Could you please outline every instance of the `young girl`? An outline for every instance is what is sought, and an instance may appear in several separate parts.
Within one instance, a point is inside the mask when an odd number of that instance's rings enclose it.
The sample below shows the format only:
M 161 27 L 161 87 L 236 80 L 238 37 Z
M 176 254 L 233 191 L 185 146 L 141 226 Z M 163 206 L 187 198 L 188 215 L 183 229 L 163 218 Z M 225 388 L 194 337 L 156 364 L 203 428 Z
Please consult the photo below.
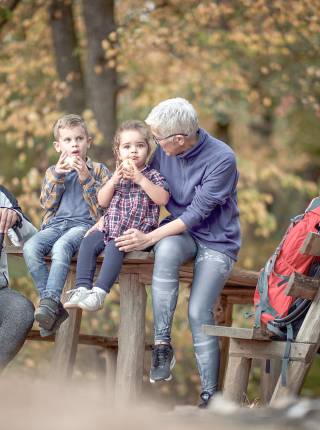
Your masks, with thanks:
M 159 205 L 166 205 L 170 195 L 164 188 L 164 180 L 156 170 L 149 167 L 146 162 L 151 150 L 152 137 L 147 127 L 143 122 L 132 120 L 124 123 L 119 127 L 115 135 L 113 148 L 116 160 L 116 169 L 113 175 L 101 189 L 98 193 L 98 201 L 101 206 L 107 208 L 104 216 L 88 231 L 81 244 L 78 256 L 76 275 L 76 288 L 70 291 L 68 300 L 64 305 L 65 309 L 78 307 L 84 310 L 95 311 L 102 308 L 105 297 L 118 277 L 125 253 L 115 246 L 114 239 L 121 235 L 130 228 L 136 228 L 147 233 L 158 227 Z M 93 282 L 97 257 L 104 249 L 104 258 L 102 266 L 94 287 Z

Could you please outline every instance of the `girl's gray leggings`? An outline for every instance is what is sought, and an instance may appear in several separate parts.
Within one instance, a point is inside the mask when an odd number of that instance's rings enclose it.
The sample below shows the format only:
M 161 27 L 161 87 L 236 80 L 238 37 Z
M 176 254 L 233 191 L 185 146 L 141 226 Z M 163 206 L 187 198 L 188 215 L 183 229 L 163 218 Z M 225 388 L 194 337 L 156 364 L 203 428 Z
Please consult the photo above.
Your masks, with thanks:
M 191 289 L 188 311 L 196 359 L 201 381 L 202 391 L 207 391 L 211 394 L 217 390 L 220 354 L 218 341 L 217 337 L 205 335 L 202 331 L 202 324 L 214 324 L 213 313 L 213 308 L 225 283 L 232 269 L 234 262 L 229 256 L 209 248 L 193 238 L 188 232 L 179 235 L 166 237 L 158 242 L 154 248 L 155 258 L 152 287 L 155 340 L 171 341 L 171 329 L 173 317 L 177 302 L 179 287 L 179 269 L 180 265 L 195 258 L 193 283 Z

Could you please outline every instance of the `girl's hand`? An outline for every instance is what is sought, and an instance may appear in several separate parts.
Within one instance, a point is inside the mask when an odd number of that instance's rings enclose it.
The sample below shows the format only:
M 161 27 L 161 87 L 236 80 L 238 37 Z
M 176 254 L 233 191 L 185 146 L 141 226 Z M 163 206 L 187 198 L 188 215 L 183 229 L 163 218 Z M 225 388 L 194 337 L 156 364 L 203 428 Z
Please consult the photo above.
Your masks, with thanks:
M 56 173 L 61 174 L 65 174 L 70 172 L 70 167 L 66 162 L 67 154 L 66 152 L 62 152 L 56 165 L 55 164 L 55 169 Z
M 91 227 L 85 234 L 84 237 L 86 237 L 93 232 L 98 230 L 102 232 L 104 227 L 104 217 L 102 216 L 98 221 L 98 222 Z
M 122 235 L 115 239 L 115 243 L 119 250 L 126 252 L 137 250 L 142 250 L 152 245 L 148 235 L 134 228 L 126 230 Z
M 115 171 L 110 179 L 112 182 L 114 186 L 118 184 L 121 178 L 122 180 L 123 176 L 123 169 L 122 164 L 121 164 L 117 166 Z
M 138 169 L 134 163 L 133 161 L 130 165 L 130 167 L 128 166 L 123 167 L 123 178 L 126 179 L 130 180 L 135 183 L 139 185 L 143 179 L 145 177 L 144 176 Z

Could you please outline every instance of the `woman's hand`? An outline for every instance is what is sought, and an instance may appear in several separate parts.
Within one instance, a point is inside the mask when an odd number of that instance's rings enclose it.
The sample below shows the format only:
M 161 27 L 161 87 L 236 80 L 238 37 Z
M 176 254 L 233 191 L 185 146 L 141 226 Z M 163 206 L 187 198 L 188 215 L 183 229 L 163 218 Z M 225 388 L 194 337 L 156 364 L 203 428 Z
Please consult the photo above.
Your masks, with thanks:
M 14 209 L 8 208 L 0 208 L 0 233 L 7 233 L 10 228 L 15 225 L 18 220 L 19 220 L 19 216 L 17 214 Z
M 142 232 L 135 228 L 131 228 L 126 231 L 122 235 L 115 239 L 115 243 L 117 247 L 118 247 L 120 251 L 128 252 L 136 250 L 142 250 L 152 245 L 152 242 L 148 234 Z

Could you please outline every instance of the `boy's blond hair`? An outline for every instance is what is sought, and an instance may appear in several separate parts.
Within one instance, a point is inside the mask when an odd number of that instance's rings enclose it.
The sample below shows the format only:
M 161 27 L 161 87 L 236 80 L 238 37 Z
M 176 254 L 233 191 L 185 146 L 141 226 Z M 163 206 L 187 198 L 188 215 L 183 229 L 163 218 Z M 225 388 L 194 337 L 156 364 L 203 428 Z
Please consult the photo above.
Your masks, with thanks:
M 55 140 L 59 140 L 59 130 L 65 128 L 72 128 L 76 126 L 81 126 L 84 130 L 86 134 L 87 138 L 89 138 L 89 135 L 86 123 L 85 122 L 81 116 L 74 114 L 67 114 L 60 118 L 56 121 L 53 127 L 53 133 Z

